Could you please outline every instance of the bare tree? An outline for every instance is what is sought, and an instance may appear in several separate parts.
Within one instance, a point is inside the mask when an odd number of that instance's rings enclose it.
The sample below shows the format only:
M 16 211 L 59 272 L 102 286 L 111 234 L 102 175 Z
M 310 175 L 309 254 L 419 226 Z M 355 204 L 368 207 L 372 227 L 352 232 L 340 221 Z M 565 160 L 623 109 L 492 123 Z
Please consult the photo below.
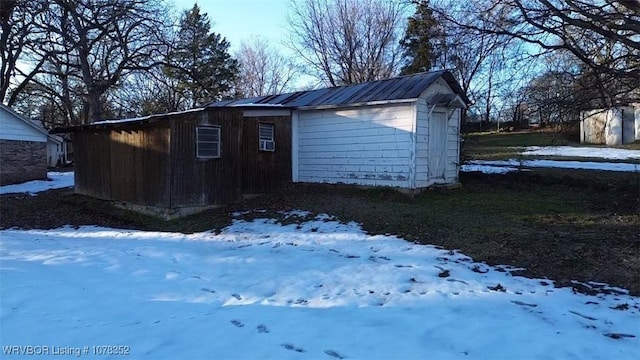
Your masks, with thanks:
M 61 19 L 57 35 L 64 39 L 66 45 L 70 45 L 69 52 L 71 56 L 67 65 L 76 70 L 84 87 L 84 101 L 85 105 L 84 120 L 88 122 L 94 121 L 103 117 L 103 96 L 120 81 L 132 72 L 146 70 L 161 63 L 161 49 L 166 45 L 161 35 L 164 27 L 162 7 L 157 2 L 146 0 L 114 0 L 102 2 L 61 0 L 54 0 L 59 7 Z
M 442 16 L 440 12 L 433 12 L 433 21 L 436 28 L 431 31 L 434 36 L 430 37 L 433 68 L 450 70 L 460 83 L 463 90 L 471 101 L 471 112 L 481 115 L 482 121 L 487 122 L 492 120 L 492 113 L 497 102 L 497 95 L 504 79 L 512 79 L 514 76 L 502 77 L 499 73 L 506 69 L 506 54 L 514 55 L 515 50 L 509 43 L 509 39 L 480 32 L 474 29 L 462 27 L 456 24 L 460 19 Z M 466 3 L 449 4 L 454 11 L 466 7 Z M 431 6 L 431 2 L 421 1 L 416 6 L 421 7 Z M 452 11 L 454 17 L 462 12 Z M 462 120 L 464 124 L 467 119 L 465 113 Z M 510 70 L 515 70 L 514 65 L 510 64 Z
M 370 81 L 389 77 L 396 74 L 400 65 L 403 51 L 399 43 L 402 32 L 405 4 L 400 1 L 374 0 L 292 0 L 292 13 L 288 16 L 291 27 L 291 36 L 290 47 L 311 69 L 322 81 L 332 86 Z
M 584 65 L 584 72 L 592 73 L 600 81 L 607 83 L 611 78 L 616 78 L 616 85 L 622 85 L 632 89 L 638 87 L 637 80 L 640 76 L 640 6 L 637 1 L 591 0 L 481 0 L 465 3 L 465 7 L 455 6 L 458 2 L 450 0 L 442 0 L 437 3 L 433 3 L 432 10 L 459 26 L 485 34 L 507 37 L 527 43 L 540 55 L 550 52 L 567 52 Z M 618 101 L 624 102 L 630 100 L 619 96 L 615 98 L 608 96 L 608 86 L 604 86 L 599 95 L 603 100 L 611 105 Z M 625 95 L 637 96 L 637 92 L 631 91 Z
M 156 67 L 147 71 L 141 72 L 137 72 L 129 76 L 116 88 L 109 95 L 120 111 L 120 117 L 127 117 L 179 111 L 188 107 L 186 100 L 179 91 L 179 80 L 166 75 L 162 67 Z
M 50 56 L 51 52 L 41 52 L 37 55 L 34 49 L 45 49 L 44 43 L 48 41 L 47 31 L 40 26 L 43 22 L 43 15 L 47 9 L 46 1 L 40 0 L 2 0 L 0 4 L 0 46 L 1 50 L 0 75 L 0 101 L 10 106 L 14 104 L 19 94 L 40 71 Z
M 239 62 L 241 68 L 237 85 L 237 90 L 242 96 L 251 97 L 283 93 L 292 90 L 292 83 L 297 75 L 297 68 L 289 58 L 284 56 L 272 47 L 263 38 L 256 38 L 250 42 L 243 42 L 236 56 Z

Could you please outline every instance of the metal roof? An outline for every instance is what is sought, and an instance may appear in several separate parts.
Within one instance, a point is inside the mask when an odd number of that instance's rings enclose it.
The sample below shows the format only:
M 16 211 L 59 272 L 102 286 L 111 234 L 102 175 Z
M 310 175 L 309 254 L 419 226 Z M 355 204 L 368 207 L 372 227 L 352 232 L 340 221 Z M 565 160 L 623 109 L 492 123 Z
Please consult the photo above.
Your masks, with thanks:
M 428 72 L 357 84 L 313 90 L 235 100 L 229 100 L 211 103 L 206 107 L 238 107 L 250 105 L 276 105 L 294 108 L 315 107 L 329 106 L 334 107 L 388 101 L 395 101 L 416 99 L 441 76 L 453 90 L 463 101 L 468 102 L 467 98 L 454 76 L 447 70 Z

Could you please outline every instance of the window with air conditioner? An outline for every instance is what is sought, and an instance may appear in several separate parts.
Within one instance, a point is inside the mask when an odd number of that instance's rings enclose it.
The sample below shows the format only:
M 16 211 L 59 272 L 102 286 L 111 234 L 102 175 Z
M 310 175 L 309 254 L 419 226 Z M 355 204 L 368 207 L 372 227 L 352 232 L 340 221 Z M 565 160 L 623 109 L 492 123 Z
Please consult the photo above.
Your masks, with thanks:
M 275 151 L 274 130 L 274 124 L 259 123 L 259 150 L 262 151 L 271 151 L 271 152 Z
M 196 129 L 196 156 L 200 159 L 220 158 L 220 152 L 221 134 L 220 127 L 206 126 L 198 126 Z

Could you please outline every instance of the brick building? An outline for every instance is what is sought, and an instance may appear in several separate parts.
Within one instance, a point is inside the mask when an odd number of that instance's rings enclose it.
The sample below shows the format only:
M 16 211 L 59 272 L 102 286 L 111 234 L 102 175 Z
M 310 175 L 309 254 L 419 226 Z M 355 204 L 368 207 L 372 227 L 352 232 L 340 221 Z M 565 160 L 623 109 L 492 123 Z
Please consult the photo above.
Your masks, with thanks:
M 43 180 L 47 178 L 47 143 L 48 135 L 45 129 L 41 128 L 4 105 L 0 104 L 0 185 L 19 183 L 32 180 Z

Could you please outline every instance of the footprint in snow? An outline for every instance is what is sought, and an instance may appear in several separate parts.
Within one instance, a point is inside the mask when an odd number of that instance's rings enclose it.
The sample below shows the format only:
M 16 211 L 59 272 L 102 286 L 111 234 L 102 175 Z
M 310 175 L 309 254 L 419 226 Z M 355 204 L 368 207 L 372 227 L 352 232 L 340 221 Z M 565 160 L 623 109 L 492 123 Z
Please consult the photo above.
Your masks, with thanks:
M 635 335 L 622 333 L 606 333 L 603 335 L 611 338 L 614 339 L 631 338 L 635 338 Z
M 241 328 L 245 326 L 242 322 L 236 319 L 234 319 L 230 321 L 233 325 L 239 328 Z
M 285 344 L 281 344 L 281 346 L 288 350 L 293 351 L 295 351 L 301 353 L 305 352 L 305 350 L 301 348 L 299 348 L 292 344 L 288 343 L 283 343 Z
M 594 321 L 598 319 L 587 315 L 582 314 L 575 311 L 569 310 L 568 312 L 583 318 L 585 319 Z
M 512 300 L 511 302 L 517 305 L 531 307 L 536 307 L 539 305 L 535 304 L 527 303 L 520 301 L 516 300 Z
M 457 282 L 467 285 L 469 284 L 465 281 L 452 278 L 450 278 L 445 281 L 452 282 Z
M 342 355 L 333 350 L 325 350 L 324 353 L 328 355 L 337 359 L 344 359 L 346 358 Z
M 295 300 L 287 300 L 288 305 L 289 304 L 302 305 L 306 305 L 308 304 L 308 300 L 300 298 Z
M 268 333 L 270 332 L 266 326 L 267 325 L 261 324 L 259 325 L 258 325 L 256 329 L 257 329 L 258 333 Z
M 490 270 L 487 269 L 484 269 L 477 265 L 476 265 L 471 268 L 471 271 L 482 274 L 486 273 Z

